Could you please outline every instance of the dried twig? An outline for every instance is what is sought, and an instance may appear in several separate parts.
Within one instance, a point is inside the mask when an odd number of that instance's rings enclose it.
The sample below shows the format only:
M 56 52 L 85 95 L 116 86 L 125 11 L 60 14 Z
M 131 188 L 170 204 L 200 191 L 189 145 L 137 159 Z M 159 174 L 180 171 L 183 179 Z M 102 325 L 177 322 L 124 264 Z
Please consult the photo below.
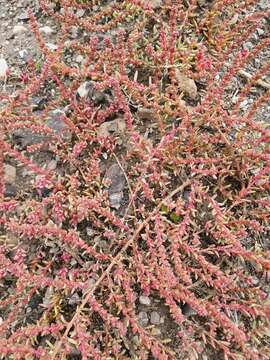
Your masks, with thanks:
M 269 88 L 270 90 L 270 85 L 269 83 L 262 80 L 263 79 L 258 79 L 256 83 L 260 86 L 268 90 Z M 246 70 L 241 69 L 240 71 L 239 69 L 239 75 L 243 77 L 248 80 L 252 78 L 252 75 L 245 71 Z

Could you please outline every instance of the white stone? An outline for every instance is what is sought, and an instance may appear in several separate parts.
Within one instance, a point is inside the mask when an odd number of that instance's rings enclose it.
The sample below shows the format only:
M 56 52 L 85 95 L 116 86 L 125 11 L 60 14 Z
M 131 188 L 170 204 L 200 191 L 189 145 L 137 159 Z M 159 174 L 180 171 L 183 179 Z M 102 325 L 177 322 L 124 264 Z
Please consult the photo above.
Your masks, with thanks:
M 77 63 L 82 63 L 84 59 L 85 58 L 81 55 L 78 55 L 75 60 Z
M 258 28 L 257 31 L 258 35 L 260 36 L 264 34 L 264 30 L 260 28 Z
M 85 10 L 83 9 L 78 9 L 80 10 L 77 10 L 76 15 L 78 18 L 79 16 L 79 18 L 84 16 L 85 12 Z
M 54 31 L 51 27 L 47 26 L 40 27 L 40 32 L 46 35 L 50 35 L 54 33 Z
M 5 59 L 4 58 L 0 58 L 0 78 L 4 78 L 8 75 L 9 69 L 8 65 Z
M 27 31 L 26 27 L 22 25 L 18 24 L 20 25 L 15 25 L 13 29 L 13 34 L 15 35 L 19 35 Z
M 56 51 L 58 48 L 59 47 L 55 44 L 50 43 L 46 43 L 47 48 L 52 51 Z
M 80 85 L 80 86 L 77 90 L 78 95 L 82 98 L 88 97 L 87 96 L 89 92 L 89 82 L 84 82 L 84 83 Z
M 20 58 L 25 59 L 28 54 L 28 51 L 25 49 L 21 50 L 20 49 L 19 54 Z
M 242 109 L 242 110 L 246 108 L 248 104 L 248 100 L 247 99 L 243 100 L 240 104 L 240 109 Z
M 142 305 L 149 306 L 151 305 L 151 301 L 149 297 L 147 296 L 140 296 L 139 299 L 140 304 Z

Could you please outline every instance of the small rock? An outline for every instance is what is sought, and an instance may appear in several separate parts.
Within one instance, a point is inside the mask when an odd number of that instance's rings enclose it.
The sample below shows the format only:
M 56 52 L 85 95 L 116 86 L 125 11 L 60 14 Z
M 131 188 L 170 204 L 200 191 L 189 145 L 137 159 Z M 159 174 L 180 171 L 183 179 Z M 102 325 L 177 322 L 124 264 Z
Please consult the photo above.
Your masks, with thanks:
M 194 315 L 198 314 L 197 313 L 187 302 L 186 305 L 185 303 L 182 309 L 183 314 L 187 317 Z
M 39 30 L 39 31 L 45 35 L 51 35 L 55 32 L 51 27 L 47 26 L 42 26 L 44 27 L 40 27 Z
M 106 99 L 106 95 L 101 91 L 96 90 L 95 87 L 95 83 L 92 81 L 87 81 L 80 85 L 80 86 L 77 90 L 77 98 L 81 98 L 88 99 L 92 101 L 97 105 L 105 101 Z
M 85 58 L 81 55 L 78 55 L 75 60 L 77 63 L 82 63 L 84 59 Z
M 183 193 L 183 198 L 186 204 L 190 201 L 189 200 L 191 192 L 190 190 L 185 190 Z
M 91 287 L 95 285 L 96 281 L 95 279 L 91 278 L 89 278 L 88 282 L 88 286 Z
M 28 51 L 25 49 L 19 51 L 19 55 L 21 59 L 26 60 L 28 55 Z
M 46 309 L 51 303 L 54 292 L 54 290 L 52 286 L 49 286 L 46 290 L 43 300 L 43 305 Z
M 77 9 L 76 16 L 80 18 L 84 16 L 85 12 L 85 10 L 83 9 L 79 9 L 78 11 Z
M 47 120 L 46 125 L 52 129 L 55 133 L 57 135 L 61 137 L 66 141 L 70 140 L 72 135 L 68 126 L 64 121 L 62 117 L 65 115 L 64 111 L 58 109 L 54 110 L 49 113 L 51 119 Z
M 264 30 L 260 28 L 258 28 L 257 31 L 258 35 L 261 36 L 264 34 Z
M 79 27 L 73 26 L 69 29 L 71 30 L 71 35 L 70 35 L 72 39 L 75 39 L 79 37 L 80 30 Z
M 246 50 L 250 51 L 252 49 L 253 45 L 251 42 L 246 42 L 245 44 L 244 42 L 243 48 Z
M 2 110 L 8 105 L 9 101 L 6 99 L 2 99 L 4 100 L 0 101 L 0 110 Z
M 47 164 L 47 169 L 52 171 L 56 169 L 57 165 L 57 161 L 53 159 Z
M 91 87 L 91 83 L 89 82 L 84 82 L 84 83 L 80 85 L 80 86 L 77 90 L 77 94 L 78 94 L 80 98 L 86 98 L 88 95 Z
M 27 31 L 26 27 L 20 24 L 19 25 L 15 25 L 13 28 L 13 34 L 15 35 L 19 35 Z
M 23 149 L 27 147 L 28 146 L 40 144 L 46 140 L 48 140 L 48 139 L 47 135 L 34 133 L 28 129 L 19 129 L 12 132 L 12 135 L 14 143 Z
M 81 357 L 81 353 L 77 348 L 73 347 L 72 347 L 68 355 L 69 355 L 70 358 L 75 359 L 80 359 Z
M 184 74 L 182 73 L 177 69 L 176 68 L 176 73 L 175 71 L 177 82 L 178 80 L 178 86 L 180 91 L 183 92 L 192 99 L 195 100 L 197 96 L 197 88 L 196 84 L 194 80 L 189 78 Z
M 75 267 L 77 264 L 76 258 L 75 260 L 74 258 L 69 261 L 71 262 L 69 262 L 72 267 Z
M 87 288 L 83 289 L 83 293 L 84 293 L 94 286 L 96 282 L 96 280 L 92 278 L 89 278 L 87 282 L 88 284 Z
M 26 22 L 30 19 L 28 14 L 26 11 L 22 13 L 18 16 L 18 20 L 25 22 Z
M 124 195 L 123 192 L 126 182 L 125 176 L 122 170 L 118 164 L 114 164 L 106 171 L 105 178 L 110 180 L 110 185 L 108 189 L 109 196 L 110 206 L 116 209 L 119 209 L 121 205 L 121 201 Z
M 140 336 L 136 335 L 132 337 L 132 341 L 135 345 L 139 346 L 137 345 L 140 345 L 139 337 Z
M 47 43 L 44 45 L 46 45 L 48 49 L 52 51 L 56 51 L 58 48 L 59 47 L 55 44 L 51 43 Z
M 243 100 L 240 104 L 240 109 L 242 109 L 242 110 L 246 108 L 248 104 L 248 100 L 247 99 Z
M 151 301 L 149 297 L 147 296 L 142 296 L 142 294 L 139 298 L 139 301 L 141 305 L 149 306 L 151 305 Z
M 113 134 L 119 134 L 124 132 L 126 128 L 126 124 L 125 120 L 121 118 L 117 118 L 117 119 L 110 121 L 105 122 L 99 126 L 99 127 L 97 130 L 97 135 L 102 136 L 109 136 Z
M 9 184 L 13 184 L 15 182 L 16 176 L 16 168 L 13 166 L 8 164 L 4 164 L 4 181 Z
M 258 277 L 257 276 L 253 276 L 252 281 L 253 285 L 257 286 L 258 284 L 259 286 L 260 281 Z
M 33 111 L 44 110 L 45 108 L 46 102 L 47 104 L 47 98 L 43 97 L 35 96 L 33 96 L 32 101 L 32 109 Z
M 52 191 L 53 190 L 45 187 L 41 189 L 40 192 L 41 197 L 44 198 L 49 197 Z
M 153 120 L 155 119 L 155 115 L 153 110 L 145 108 L 139 108 L 137 112 L 137 115 L 140 120 Z
M 99 240 L 98 242 L 97 240 L 97 244 L 101 249 L 105 250 L 108 246 L 108 242 L 104 240 Z
M 160 319 L 161 319 L 159 314 L 157 313 L 159 312 L 154 311 L 152 312 L 151 312 L 150 316 L 150 320 L 151 324 L 156 325 L 160 324 Z
M 155 328 L 151 329 L 151 334 L 154 336 L 160 336 L 161 334 L 161 330 L 159 328 L 153 327 Z
M 86 232 L 89 237 L 93 236 L 95 233 L 95 231 L 90 227 L 86 227 Z
M 109 194 L 109 198 L 110 204 L 111 207 L 116 209 L 118 210 L 120 208 L 122 199 L 123 199 L 123 192 L 121 191 L 122 192 L 113 193 Z
M 67 49 L 69 49 L 71 47 L 72 41 L 70 40 L 66 40 L 64 43 L 64 47 Z
M 6 184 L 5 189 L 4 196 L 7 197 L 15 197 L 17 193 L 17 191 L 16 187 L 12 184 Z
M 146 327 L 147 326 L 149 321 L 147 313 L 143 311 L 141 311 L 138 315 L 138 320 L 139 324 L 143 327 Z
M 8 76 L 9 69 L 8 65 L 5 59 L 4 58 L 0 58 L 0 79 L 2 78 L 6 78 L 7 74 Z

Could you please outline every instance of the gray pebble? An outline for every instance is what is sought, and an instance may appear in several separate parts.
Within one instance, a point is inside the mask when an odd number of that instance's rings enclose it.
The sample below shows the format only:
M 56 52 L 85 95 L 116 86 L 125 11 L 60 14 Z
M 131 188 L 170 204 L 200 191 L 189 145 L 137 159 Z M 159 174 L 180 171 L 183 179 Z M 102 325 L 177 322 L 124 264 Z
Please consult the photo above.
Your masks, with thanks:
M 16 196 L 17 190 L 15 186 L 11 184 L 6 184 L 5 189 L 4 196 L 7 197 L 12 197 Z
M 143 311 L 141 311 L 138 315 L 138 320 L 139 324 L 143 327 L 147 326 L 149 321 L 147 313 Z
M 160 324 L 160 319 L 161 321 L 160 314 L 159 316 L 158 312 L 154 311 L 152 312 L 151 312 L 150 316 L 150 320 L 151 324 L 156 325 Z
M 66 124 L 62 118 L 65 114 L 64 111 L 57 109 L 55 110 L 54 110 L 49 113 L 50 117 L 50 118 L 46 123 L 46 125 L 52 129 L 56 134 L 57 135 L 61 137 L 65 140 L 68 141 L 70 140 L 72 135 L 67 124 Z
M 56 169 L 57 165 L 57 161 L 53 159 L 47 164 L 46 169 L 47 167 L 47 169 L 52 171 Z
M 243 45 L 244 49 L 251 51 L 250 50 L 252 49 L 253 45 L 251 42 L 247 42 Z
M 30 19 L 28 14 L 26 11 L 22 13 L 18 16 L 18 20 L 25 22 L 26 22 Z
M 110 206 L 115 209 L 118 210 L 121 206 L 121 202 L 123 198 L 124 195 L 122 191 L 121 192 L 113 193 L 109 194 L 109 198 Z
M 197 313 L 190 305 L 186 303 L 186 305 L 185 303 L 182 309 L 183 314 L 187 317 L 194 315 L 198 314 Z
M 122 170 L 117 163 L 111 165 L 109 169 L 107 169 L 105 176 L 105 178 L 110 180 L 111 183 L 108 189 L 110 205 L 112 208 L 119 209 L 124 195 L 123 191 L 125 187 L 126 183 L 125 176 Z
M 80 302 L 80 298 L 78 294 L 76 293 L 75 293 L 69 298 L 68 303 L 70 305 L 74 305 L 79 303 Z
M 147 296 L 140 296 L 139 299 L 140 304 L 142 305 L 149 306 L 151 305 L 151 301 L 149 297 Z

